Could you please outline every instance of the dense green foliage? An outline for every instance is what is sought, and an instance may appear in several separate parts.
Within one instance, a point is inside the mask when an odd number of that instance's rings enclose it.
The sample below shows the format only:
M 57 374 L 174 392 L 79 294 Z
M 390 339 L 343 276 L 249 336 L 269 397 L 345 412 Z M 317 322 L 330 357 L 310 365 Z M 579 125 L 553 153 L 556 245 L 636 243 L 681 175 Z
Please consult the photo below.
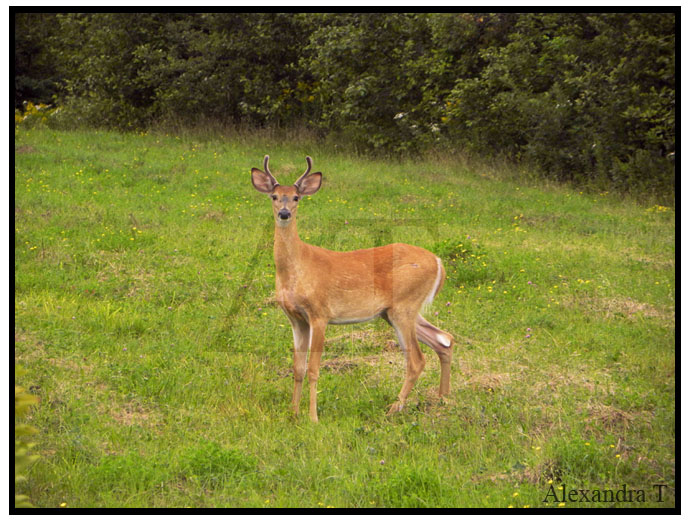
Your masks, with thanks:
M 435 146 L 529 162 L 550 178 L 603 188 L 674 194 L 676 14 L 672 13 L 445 14 L 365 13 L 353 14 L 255 13 L 205 14 L 148 13 L 27 15 L 18 13 L 15 19 L 15 107 L 26 101 L 41 102 L 53 91 L 58 102 L 70 108 L 58 118 L 63 124 L 81 124 L 132 129 L 168 121 L 186 125 L 214 122 L 260 126 L 306 126 L 337 142 L 379 153 L 417 152 Z
M 28 438 L 37 434 L 38 432 L 35 428 L 22 422 L 29 412 L 30 408 L 39 401 L 38 397 L 30 393 L 23 387 L 16 384 L 17 379 L 23 377 L 27 371 L 20 366 L 15 366 L 15 373 L 15 479 L 15 490 L 18 483 L 26 482 L 26 474 L 30 466 L 38 459 L 38 455 L 29 453 L 35 444 L 28 441 Z M 15 507 L 20 508 L 33 507 L 27 495 L 15 493 Z
M 17 14 L 14 21 L 15 39 L 14 67 L 15 91 L 14 97 L 15 109 L 22 108 L 24 102 L 31 102 L 35 104 L 52 102 L 54 97 L 57 93 L 62 76 L 59 70 L 52 48 L 56 32 L 55 15 L 37 13 L 30 15 Z

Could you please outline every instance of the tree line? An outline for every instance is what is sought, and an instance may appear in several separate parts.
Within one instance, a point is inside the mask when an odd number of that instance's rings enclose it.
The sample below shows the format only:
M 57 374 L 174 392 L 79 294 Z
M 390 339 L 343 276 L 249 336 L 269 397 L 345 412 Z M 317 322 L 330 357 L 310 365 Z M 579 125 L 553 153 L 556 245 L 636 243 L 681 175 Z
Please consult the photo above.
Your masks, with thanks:
M 191 126 L 204 122 L 282 127 L 305 126 L 326 137 L 346 142 L 359 151 L 397 155 L 419 153 L 435 146 L 530 163 L 548 178 L 630 191 L 641 190 L 674 193 L 676 42 L 677 12 L 630 13 L 148 13 L 48 14 L 15 12 L 15 108 L 20 110 L 28 100 L 61 106 L 61 123 L 142 130 L 168 121 Z

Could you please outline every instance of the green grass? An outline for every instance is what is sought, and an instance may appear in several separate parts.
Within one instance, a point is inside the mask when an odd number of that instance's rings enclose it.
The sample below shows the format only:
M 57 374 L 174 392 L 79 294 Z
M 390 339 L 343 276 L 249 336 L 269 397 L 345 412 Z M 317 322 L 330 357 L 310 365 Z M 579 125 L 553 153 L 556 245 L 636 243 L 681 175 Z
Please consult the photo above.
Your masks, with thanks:
M 675 507 L 675 210 L 626 200 L 612 194 L 586 194 L 562 187 L 517 182 L 502 170 L 473 165 L 453 157 L 396 163 L 355 157 L 318 144 L 245 135 L 222 136 L 64 132 L 36 128 L 15 133 L 15 361 L 30 371 L 17 382 L 41 397 L 27 422 L 39 429 L 34 450 L 41 456 L 19 488 L 39 507 L 401 507 L 559 507 L 557 502 L 542 503 L 552 486 L 592 490 L 645 489 L 648 503 L 620 503 L 616 506 Z M 449 277 L 426 316 L 456 337 L 451 396 L 444 404 L 434 398 L 439 376 L 436 355 L 423 346 L 428 363 L 402 414 L 385 416 L 403 383 L 404 363 L 393 332 L 385 322 L 329 327 L 319 386 L 319 425 L 310 423 L 304 394 L 300 419 L 291 417 L 292 337 L 288 321 L 273 301 L 272 219 L 269 202 L 250 183 L 249 168 L 261 165 L 264 153 L 271 153 L 273 173 L 286 184 L 303 172 L 307 153 L 326 177 L 319 193 L 301 202 L 299 228 L 302 240 L 339 251 L 404 240 L 442 255 Z M 652 501 L 657 484 L 667 485 L 662 502 Z M 613 504 L 565 502 L 564 508 Z

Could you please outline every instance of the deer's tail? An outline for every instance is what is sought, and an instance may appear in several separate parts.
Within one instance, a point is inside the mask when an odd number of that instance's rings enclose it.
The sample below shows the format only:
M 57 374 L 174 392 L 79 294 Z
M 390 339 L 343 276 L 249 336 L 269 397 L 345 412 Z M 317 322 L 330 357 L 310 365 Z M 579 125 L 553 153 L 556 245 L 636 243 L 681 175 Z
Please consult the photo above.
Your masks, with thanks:
M 422 342 L 429 346 L 437 352 L 443 352 L 452 347 L 454 340 L 453 336 L 431 324 L 419 314 L 416 321 L 416 334 L 418 341 Z M 437 275 L 433 287 L 424 302 L 425 306 L 429 305 L 437 294 L 441 291 L 446 276 L 441 260 L 437 256 Z

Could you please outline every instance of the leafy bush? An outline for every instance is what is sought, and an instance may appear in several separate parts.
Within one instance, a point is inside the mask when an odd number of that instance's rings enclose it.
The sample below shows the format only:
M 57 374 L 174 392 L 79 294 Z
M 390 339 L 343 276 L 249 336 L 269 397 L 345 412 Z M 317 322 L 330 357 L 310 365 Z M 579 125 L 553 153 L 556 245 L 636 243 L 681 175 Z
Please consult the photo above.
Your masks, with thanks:
M 44 104 L 38 104 L 34 105 L 31 101 L 24 103 L 24 111 L 15 109 L 15 125 L 20 125 L 24 127 L 31 127 L 37 124 L 44 124 L 48 122 L 49 118 L 53 118 L 60 110 L 60 109 Z
M 533 164 L 545 177 L 594 187 L 671 194 L 674 190 L 676 68 L 675 37 L 677 16 L 673 13 L 546 13 L 500 14 L 355 13 L 351 14 L 222 13 L 192 14 L 162 13 L 54 14 L 52 29 L 45 35 L 32 27 L 29 14 L 14 22 L 22 29 L 15 47 L 15 65 L 23 74 L 16 76 L 15 97 L 40 95 L 21 86 L 50 75 L 60 87 L 60 103 L 69 110 L 59 118 L 61 123 L 129 129 L 142 128 L 165 122 L 186 125 L 216 122 L 264 127 L 309 126 L 336 143 L 351 144 L 357 151 L 396 155 L 417 153 L 433 147 L 458 148 Z
M 53 48 L 58 29 L 55 13 L 14 13 L 14 79 L 15 85 L 14 108 L 20 110 L 26 101 L 31 101 L 37 104 L 47 104 L 52 103 L 62 81 L 60 66 L 53 52 Z
M 447 122 L 449 136 L 469 148 L 486 147 L 515 159 L 528 160 L 553 179 L 631 189 L 643 187 L 664 192 L 673 191 L 675 135 L 674 17 L 666 14 L 529 14 L 518 19 L 507 45 L 487 48 L 484 52 L 487 63 L 479 76 L 458 81 L 448 99 Z
M 302 117 L 310 102 L 309 83 L 304 81 L 304 74 L 296 65 L 299 53 L 307 41 L 307 26 L 304 16 L 275 13 L 249 14 L 131 14 L 61 15 L 59 19 L 63 34 L 61 54 L 66 72 L 64 100 L 80 107 L 81 116 L 87 124 L 125 129 L 143 127 L 162 120 L 191 125 L 205 118 L 233 122 L 246 121 L 253 124 L 282 123 Z
M 40 456 L 29 453 L 35 444 L 27 441 L 29 437 L 35 435 L 38 431 L 34 428 L 23 423 L 18 423 L 21 419 L 27 415 L 31 407 L 39 401 L 38 397 L 27 392 L 26 389 L 16 384 L 16 379 L 26 374 L 26 370 L 17 365 L 15 368 L 15 489 L 17 484 L 26 480 L 25 472 Z M 28 496 L 15 494 L 15 508 L 33 507 Z

